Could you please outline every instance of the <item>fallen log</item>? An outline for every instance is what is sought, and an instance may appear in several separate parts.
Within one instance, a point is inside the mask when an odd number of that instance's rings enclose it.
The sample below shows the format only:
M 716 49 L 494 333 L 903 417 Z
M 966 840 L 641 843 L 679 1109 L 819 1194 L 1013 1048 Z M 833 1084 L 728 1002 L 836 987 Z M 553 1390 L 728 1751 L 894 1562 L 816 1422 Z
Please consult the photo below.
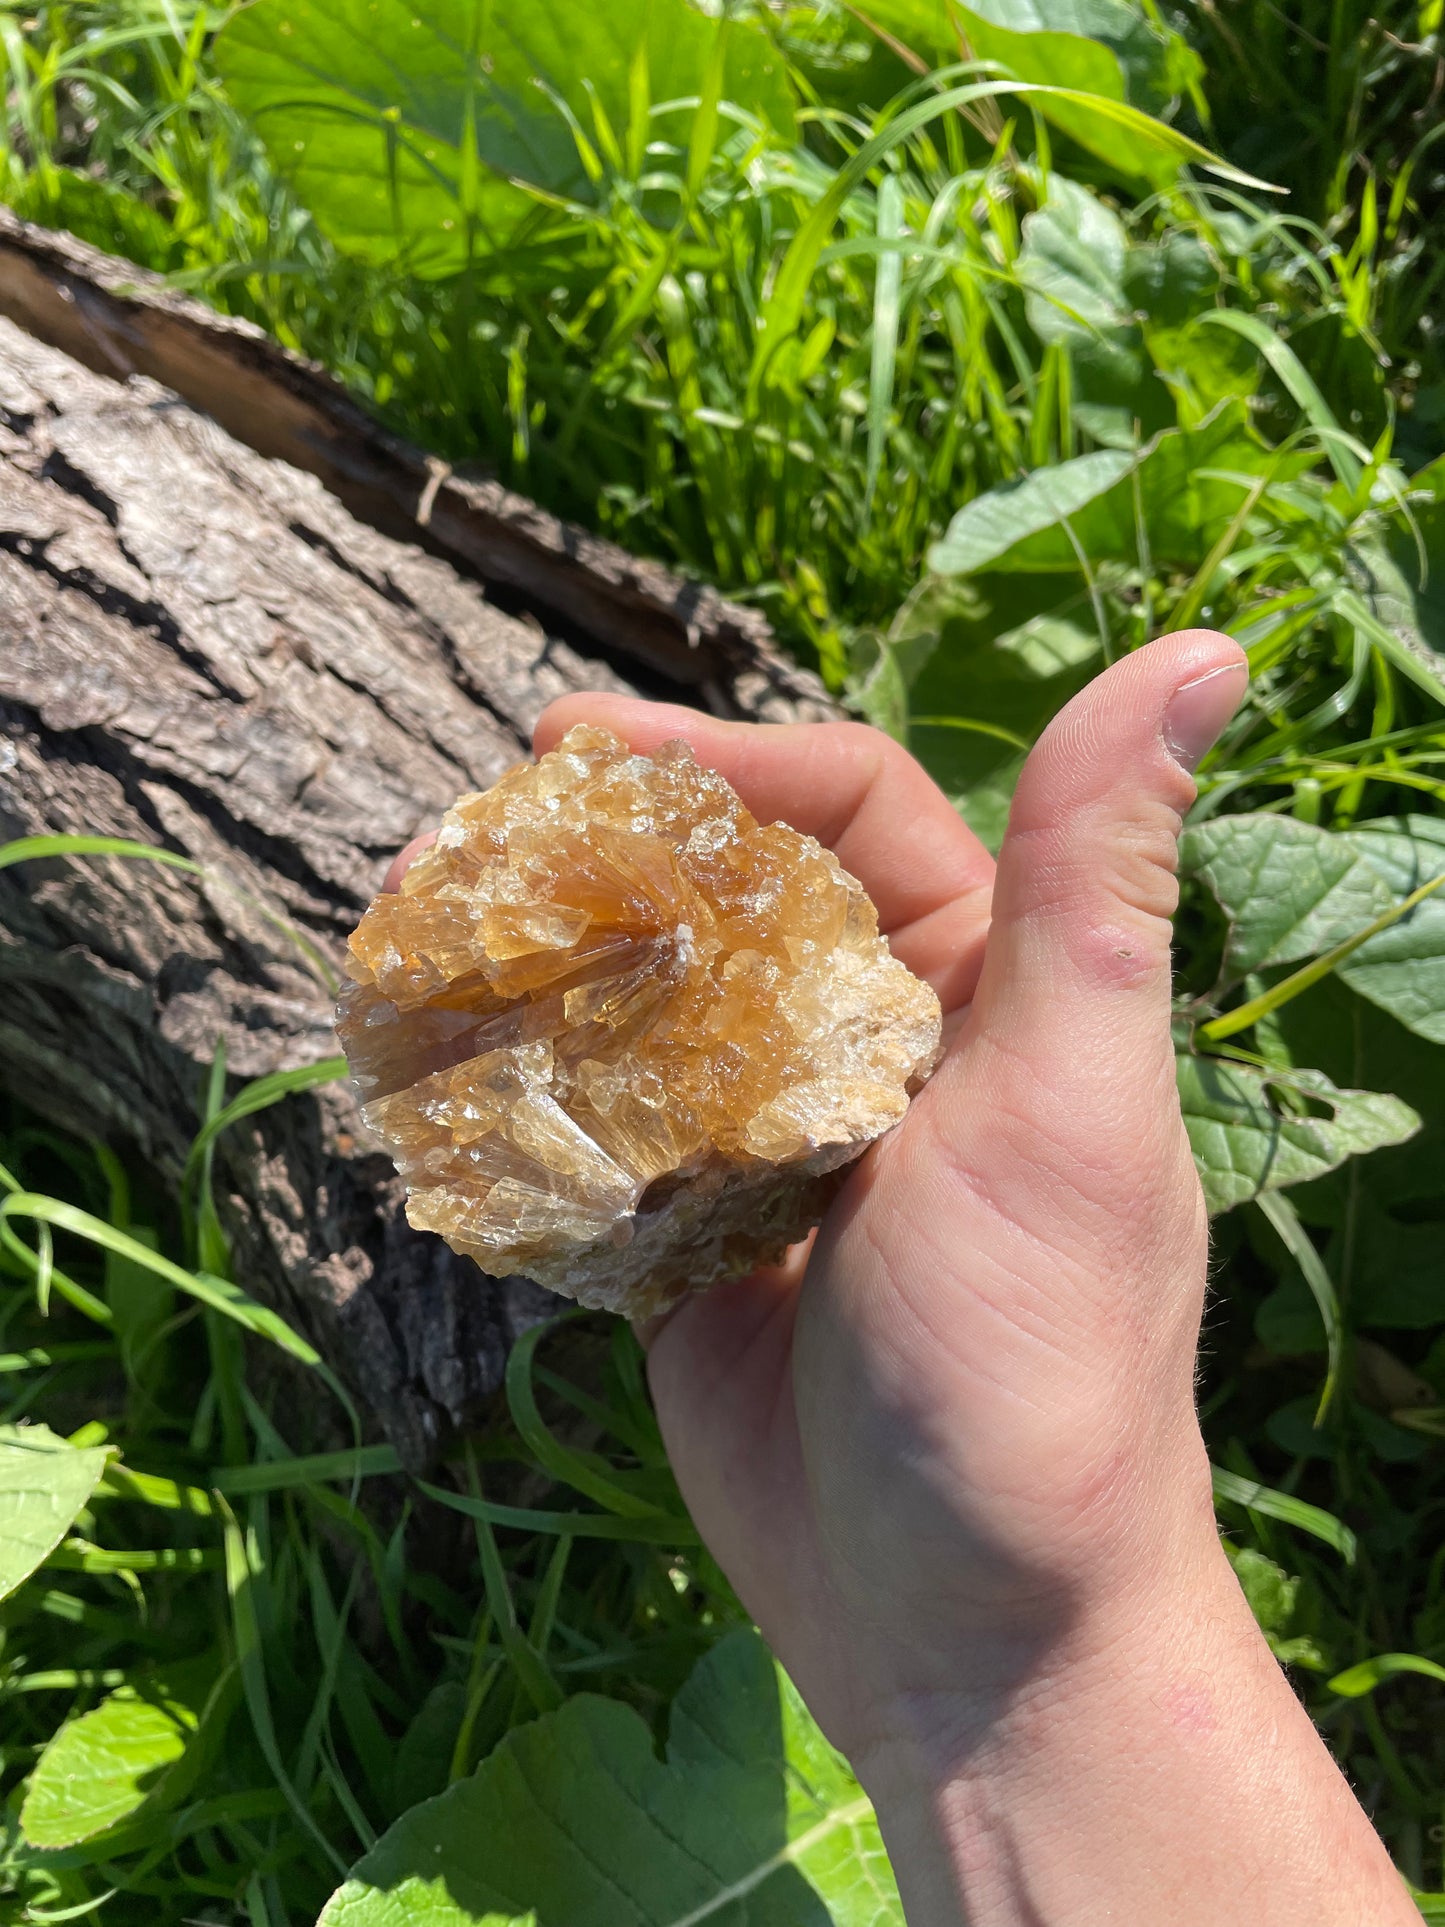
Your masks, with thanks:
M 708 595 L 715 632 L 704 674 L 662 681 L 660 636 L 690 593 L 658 570 L 647 574 L 654 626 L 631 664 L 614 568 L 595 590 L 601 636 L 586 635 L 585 554 L 562 601 L 508 584 L 508 610 L 442 555 L 406 538 L 399 497 L 370 525 L 311 473 L 255 450 L 146 374 L 100 373 L 0 318 L 0 840 L 56 832 L 113 835 L 166 848 L 200 865 L 199 874 L 115 857 L 43 858 L 0 870 L 0 1081 L 63 1127 L 131 1145 L 174 1180 L 198 1128 L 209 1069 L 223 1048 L 230 1083 L 332 1056 L 331 992 L 345 937 L 396 850 L 464 790 L 486 785 L 523 753 L 540 707 L 567 689 L 637 686 L 745 714 L 820 716 L 828 707 L 819 687 L 776 654 L 749 616 Z M 493 1281 L 405 1223 L 395 1171 L 365 1135 L 349 1088 L 335 1083 L 291 1098 L 229 1129 L 217 1143 L 216 1191 L 238 1278 L 314 1344 L 410 1467 L 429 1466 L 455 1431 L 478 1421 L 496 1389 L 513 1334 L 551 1302 L 523 1280 Z M 16 309 L 12 222 L 0 252 L 0 308 Z M 705 645 L 681 624 L 674 663 L 698 665 Z M 75 287 L 76 243 L 45 243 Z M 230 329 L 189 317 L 215 355 Z M 287 365 L 286 378 L 314 396 L 326 378 Z M 344 403 L 355 451 L 366 443 L 366 419 Z

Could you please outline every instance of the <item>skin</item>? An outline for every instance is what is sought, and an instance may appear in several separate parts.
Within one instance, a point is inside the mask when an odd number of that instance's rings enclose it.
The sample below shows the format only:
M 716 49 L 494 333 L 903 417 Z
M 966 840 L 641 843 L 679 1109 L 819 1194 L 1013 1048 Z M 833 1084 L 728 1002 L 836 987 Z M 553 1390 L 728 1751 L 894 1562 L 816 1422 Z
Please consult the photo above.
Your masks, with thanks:
M 782 1266 L 687 1300 L 648 1334 L 650 1384 L 680 1486 L 703 1535 L 831 1739 L 848 1754 L 878 1809 L 912 1927 L 1061 1927 L 1153 1921 L 1196 1927 L 1249 1918 L 1276 1927 L 1405 1927 L 1420 1920 L 1386 1854 L 1260 1636 L 1219 1545 L 1193 1387 L 1207 1266 L 1206 1216 L 1174 1090 L 1168 949 L 1178 831 L 1194 792 L 1188 769 L 1228 719 L 1246 686 L 1242 652 L 1224 637 L 1197 630 L 1161 639 L 1110 668 L 1058 715 L 1026 762 L 997 866 L 918 765 L 891 740 L 861 725 L 748 726 L 611 695 L 570 696 L 547 709 L 535 734 L 539 754 L 579 721 L 604 724 L 643 752 L 677 736 L 730 780 L 760 820 L 784 819 L 828 844 L 871 893 L 894 952 L 940 993 L 950 1042 L 945 1059 L 902 1123 L 860 1161 L 816 1237 Z

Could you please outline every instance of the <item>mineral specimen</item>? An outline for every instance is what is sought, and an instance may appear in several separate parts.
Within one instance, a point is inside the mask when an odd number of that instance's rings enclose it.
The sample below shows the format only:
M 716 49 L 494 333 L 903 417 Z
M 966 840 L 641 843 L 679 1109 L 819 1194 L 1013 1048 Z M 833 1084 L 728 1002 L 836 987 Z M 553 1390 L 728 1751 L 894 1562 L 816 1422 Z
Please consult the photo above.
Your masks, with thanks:
M 493 1274 L 522 1273 L 582 1302 L 642 1318 L 692 1289 L 775 1260 L 818 1220 L 845 1167 L 902 1115 L 939 1053 L 940 1011 L 936 995 L 890 955 L 866 892 L 819 843 L 782 823 L 759 825 L 721 775 L 699 766 L 681 741 L 644 758 L 601 729 L 578 726 L 536 764 L 516 767 L 485 793 L 462 798 L 445 818 L 436 845 L 410 867 L 398 893 L 377 898 L 354 933 L 338 1027 L 371 1124 L 393 1153 L 409 1188 L 408 1217 Z

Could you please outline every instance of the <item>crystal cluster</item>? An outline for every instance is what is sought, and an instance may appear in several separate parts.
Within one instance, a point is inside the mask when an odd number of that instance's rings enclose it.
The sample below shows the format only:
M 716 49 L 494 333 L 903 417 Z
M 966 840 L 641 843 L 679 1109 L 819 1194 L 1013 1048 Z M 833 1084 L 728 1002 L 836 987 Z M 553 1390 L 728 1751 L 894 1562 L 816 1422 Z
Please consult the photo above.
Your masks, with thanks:
M 691 1288 L 773 1261 L 818 1219 L 847 1164 L 900 1117 L 938 1055 L 941 1016 L 936 995 L 891 956 L 866 893 L 817 842 L 784 824 L 759 825 L 723 778 L 698 764 L 681 741 L 644 758 L 600 728 L 576 727 L 536 764 L 516 767 L 485 793 L 465 797 L 446 815 L 436 845 L 412 864 L 398 893 L 377 898 L 353 935 L 338 1028 L 371 1124 L 395 1157 L 409 1188 L 408 1217 L 493 1274 L 521 1273 L 586 1304 L 646 1317 Z

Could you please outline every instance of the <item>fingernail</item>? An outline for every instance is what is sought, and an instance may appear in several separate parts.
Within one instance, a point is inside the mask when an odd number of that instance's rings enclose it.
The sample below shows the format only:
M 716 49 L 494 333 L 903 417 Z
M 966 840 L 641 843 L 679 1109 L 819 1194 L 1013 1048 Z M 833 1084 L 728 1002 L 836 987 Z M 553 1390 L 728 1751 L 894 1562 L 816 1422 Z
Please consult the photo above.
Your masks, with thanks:
M 1248 681 L 1248 666 L 1241 662 L 1224 665 L 1183 684 L 1173 695 L 1163 715 L 1163 738 L 1172 755 L 1186 771 L 1192 772 L 1217 738 L 1238 705 Z

